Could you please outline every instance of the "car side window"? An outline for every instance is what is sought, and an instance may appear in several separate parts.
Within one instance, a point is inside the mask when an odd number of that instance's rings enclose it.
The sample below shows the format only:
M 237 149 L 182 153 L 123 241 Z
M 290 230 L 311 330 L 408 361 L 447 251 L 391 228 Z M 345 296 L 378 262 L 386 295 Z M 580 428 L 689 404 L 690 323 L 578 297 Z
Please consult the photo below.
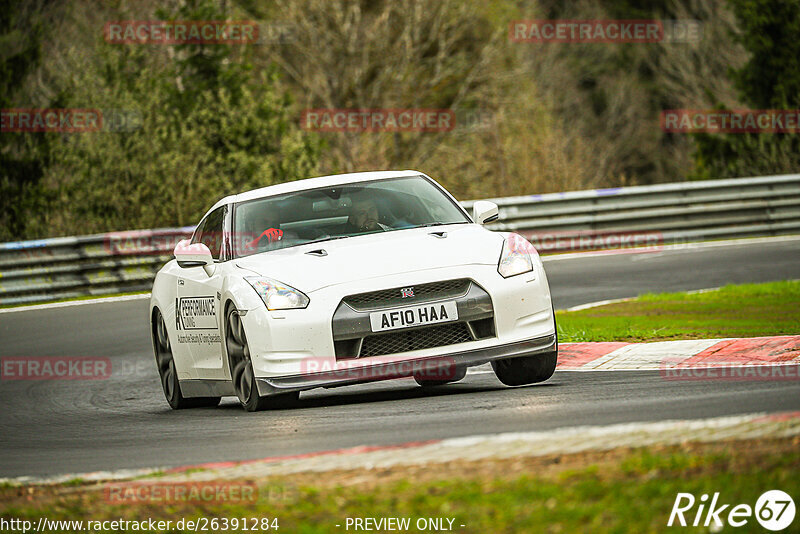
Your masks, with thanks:
M 209 214 L 200 224 L 195 231 L 191 243 L 203 243 L 208 247 L 214 259 L 219 261 L 223 238 L 223 225 L 225 216 L 226 206 L 221 206 Z

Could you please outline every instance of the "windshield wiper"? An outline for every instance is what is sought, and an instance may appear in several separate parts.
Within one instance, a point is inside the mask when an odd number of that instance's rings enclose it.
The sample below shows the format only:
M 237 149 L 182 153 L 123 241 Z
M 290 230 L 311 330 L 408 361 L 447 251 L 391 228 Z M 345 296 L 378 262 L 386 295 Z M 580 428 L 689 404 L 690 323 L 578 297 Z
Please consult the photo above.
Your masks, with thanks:
M 432 223 L 427 223 L 410 227 L 411 228 L 422 228 L 438 226 L 447 225 L 459 224 L 463 224 L 463 222 L 451 222 L 447 223 L 439 222 L 430 222 Z
M 330 236 L 302 243 L 299 243 L 298 246 L 317 243 L 334 240 L 342 239 L 347 238 L 352 236 L 344 235 L 339 235 L 337 236 Z

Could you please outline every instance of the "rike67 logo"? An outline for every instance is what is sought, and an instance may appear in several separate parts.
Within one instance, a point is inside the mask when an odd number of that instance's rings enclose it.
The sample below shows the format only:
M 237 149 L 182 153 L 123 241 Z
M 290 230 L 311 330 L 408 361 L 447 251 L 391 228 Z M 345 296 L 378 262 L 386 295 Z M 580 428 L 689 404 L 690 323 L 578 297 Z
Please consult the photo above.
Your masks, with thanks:
M 748 504 L 738 504 L 734 506 L 721 501 L 719 492 L 714 493 L 709 500 L 709 494 L 703 494 L 698 500 L 692 493 L 678 493 L 670 514 L 667 526 L 680 526 L 707 527 L 714 531 L 718 531 L 726 524 L 735 527 L 741 527 L 749 524 L 753 518 L 764 528 L 771 531 L 780 531 L 785 529 L 793 523 L 796 512 L 795 504 L 791 496 L 780 490 L 770 490 L 762 494 L 757 500 L 753 508 Z

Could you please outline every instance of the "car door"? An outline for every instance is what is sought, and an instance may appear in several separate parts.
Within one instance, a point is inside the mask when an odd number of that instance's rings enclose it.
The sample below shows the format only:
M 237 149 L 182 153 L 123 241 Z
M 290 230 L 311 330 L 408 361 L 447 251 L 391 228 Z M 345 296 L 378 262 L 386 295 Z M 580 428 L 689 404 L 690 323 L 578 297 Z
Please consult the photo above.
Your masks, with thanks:
M 178 342 L 184 345 L 190 355 L 196 378 L 201 379 L 224 379 L 222 324 L 224 311 L 220 309 L 221 291 L 226 264 L 224 255 L 223 238 L 225 225 L 228 221 L 228 207 L 224 205 L 210 212 L 198 226 L 192 238 L 192 243 L 202 243 L 209 247 L 215 264 L 208 266 L 182 267 L 177 279 L 176 324 Z

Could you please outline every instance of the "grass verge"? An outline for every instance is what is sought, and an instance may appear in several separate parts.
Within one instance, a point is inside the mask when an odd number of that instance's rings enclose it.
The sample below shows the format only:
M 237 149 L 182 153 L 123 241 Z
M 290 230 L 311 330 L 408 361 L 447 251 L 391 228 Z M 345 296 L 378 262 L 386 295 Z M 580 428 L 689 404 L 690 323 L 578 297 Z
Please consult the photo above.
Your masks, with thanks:
M 559 342 L 626 341 L 634 342 L 667 340 L 787 335 L 800 333 L 800 281 L 782 281 L 758 284 L 729 285 L 717 290 L 699 293 L 677 293 L 645 294 L 633 300 L 573 312 L 557 311 Z
M 791 495 L 800 495 L 800 438 L 783 438 L 652 447 L 645 449 L 618 449 L 565 455 L 438 464 L 338 472 L 311 473 L 253 481 L 259 488 L 257 501 L 244 504 L 142 504 L 110 505 L 104 499 L 103 486 L 0 486 L 0 514 L 3 518 L 50 519 L 101 520 L 122 518 L 131 520 L 154 519 L 261 517 L 278 518 L 279 532 L 344 532 L 347 517 L 408 517 L 413 525 L 420 518 L 452 518 L 454 532 L 663 532 L 678 491 L 696 494 L 720 492 L 720 503 L 754 505 L 761 492 L 779 488 Z M 752 517 L 747 527 L 736 531 L 755 531 L 760 528 Z

